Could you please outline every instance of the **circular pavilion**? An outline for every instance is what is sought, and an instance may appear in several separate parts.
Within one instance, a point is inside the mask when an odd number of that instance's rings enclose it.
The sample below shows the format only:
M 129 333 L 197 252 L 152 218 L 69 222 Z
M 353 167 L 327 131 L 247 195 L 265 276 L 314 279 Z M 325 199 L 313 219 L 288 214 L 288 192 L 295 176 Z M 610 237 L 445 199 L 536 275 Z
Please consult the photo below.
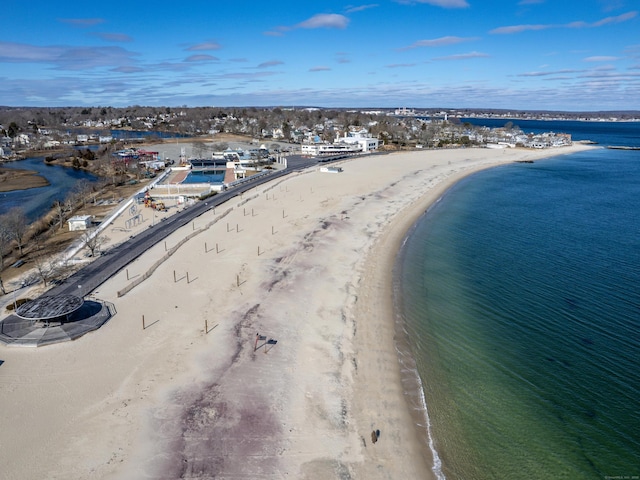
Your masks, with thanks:
M 84 303 L 83 298 L 73 295 L 54 295 L 52 296 L 42 296 L 19 306 L 15 312 L 17 316 L 23 319 L 34 321 L 42 321 L 48 323 L 52 321 L 58 321 L 62 323 L 73 313 L 80 309 Z

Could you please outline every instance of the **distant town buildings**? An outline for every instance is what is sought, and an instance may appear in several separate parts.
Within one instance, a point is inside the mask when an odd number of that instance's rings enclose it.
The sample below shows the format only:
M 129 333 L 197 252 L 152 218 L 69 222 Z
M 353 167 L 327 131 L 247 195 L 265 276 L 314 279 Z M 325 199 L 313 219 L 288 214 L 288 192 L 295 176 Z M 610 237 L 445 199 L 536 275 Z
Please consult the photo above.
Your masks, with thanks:
M 212 135 L 215 140 L 217 134 L 235 134 L 249 136 L 255 142 L 281 142 L 274 148 L 300 149 L 304 155 L 318 156 L 339 154 L 364 153 L 385 149 L 469 147 L 474 146 L 538 148 L 551 148 L 571 143 L 571 137 L 556 133 L 535 135 L 523 131 L 515 126 L 492 128 L 469 124 L 466 119 L 475 118 L 502 119 L 506 125 L 516 123 L 518 119 L 538 120 L 633 121 L 640 121 L 640 112 L 595 113 L 525 112 L 501 110 L 445 109 L 419 109 L 406 107 L 370 110 L 322 109 L 317 107 L 285 108 L 182 108 L 178 109 L 142 107 L 118 108 L 107 107 L 47 109 L 14 109 L 0 108 L 0 159 L 16 159 L 34 150 L 54 150 L 76 146 L 105 145 L 98 150 L 111 154 L 111 144 L 120 149 L 149 137 L 139 132 L 154 132 L 161 136 L 164 131 L 191 136 Z M 283 143 L 297 146 L 284 147 Z

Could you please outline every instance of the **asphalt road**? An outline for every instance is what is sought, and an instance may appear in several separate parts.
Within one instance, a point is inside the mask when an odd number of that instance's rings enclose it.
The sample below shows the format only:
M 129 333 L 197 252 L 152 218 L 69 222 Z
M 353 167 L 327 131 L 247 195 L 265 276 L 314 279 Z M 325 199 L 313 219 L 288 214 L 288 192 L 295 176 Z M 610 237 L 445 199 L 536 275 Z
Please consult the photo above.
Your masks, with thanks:
M 92 292 L 108 279 L 124 268 L 150 248 L 163 240 L 176 230 L 186 225 L 206 212 L 259 185 L 294 172 L 316 165 L 319 161 L 314 158 L 306 158 L 295 155 L 287 158 L 287 168 L 259 177 L 250 177 L 244 182 L 216 195 L 187 208 L 175 215 L 159 222 L 127 241 L 108 251 L 52 289 L 48 291 L 46 295 L 70 294 L 84 297 Z M 330 160 L 339 160 L 334 158 Z

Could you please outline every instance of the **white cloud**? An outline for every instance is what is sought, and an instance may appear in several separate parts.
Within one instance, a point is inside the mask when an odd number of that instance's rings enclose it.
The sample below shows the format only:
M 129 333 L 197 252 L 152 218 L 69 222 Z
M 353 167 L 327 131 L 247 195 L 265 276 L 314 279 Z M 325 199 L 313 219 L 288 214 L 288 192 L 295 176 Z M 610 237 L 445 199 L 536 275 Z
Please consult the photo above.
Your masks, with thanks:
M 190 51 L 198 51 L 213 50 L 217 50 L 221 48 L 220 44 L 216 42 L 204 42 L 202 43 L 190 46 L 185 50 Z
M 638 13 L 637 11 L 632 11 L 613 17 L 607 17 L 592 23 L 581 21 L 576 21 L 564 24 L 552 24 L 522 25 L 518 25 L 499 27 L 492 30 L 488 33 L 495 34 L 512 34 L 532 30 L 541 30 L 553 28 L 594 28 L 601 27 L 606 25 L 620 23 L 628 21 L 636 17 Z
M 116 42 L 130 42 L 133 40 L 132 37 L 126 34 L 118 33 L 109 33 L 103 32 L 105 33 L 94 33 L 93 35 L 98 37 L 105 41 Z
M 323 28 L 332 28 L 345 29 L 349 22 L 349 19 L 343 15 L 337 14 L 316 14 L 310 18 L 296 25 L 296 28 L 310 29 Z
M 10 42 L 0 42 L 0 62 L 22 63 L 39 62 L 53 63 L 61 54 L 65 47 L 47 46 L 44 47 Z
M 549 76 L 564 75 L 572 73 L 581 73 L 585 70 L 565 69 L 560 70 L 550 71 L 545 71 L 525 72 L 516 76 L 523 77 L 538 77 Z
M 416 3 L 428 4 L 431 5 L 446 8 L 466 8 L 470 6 L 466 0 L 399 0 L 399 3 L 407 3 L 411 4 Z
M 470 41 L 474 41 L 480 39 L 477 37 L 468 37 L 446 36 L 440 38 L 424 40 L 419 40 L 408 46 L 400 48 L 399 50 L 407 50 L 422 47 L 437 47 L 451 45 Z
M 489 33 L 494 34 L 510 34 L 519 33 L 525 31 L 534 31 L 547 29 L 554 27 L 551 25 L 546 25 L 539 24 L 535 25 L 518 25 L 499 27 L 490 31 Z
M 368 9 L 375 8 L 379 7 L 379 4 L 366 4 L 368 5 L 352 6 L 348 6 L 345 10 L 346 13 L 355 13 L 361 11 L 367 10 Z
M 416 65 L 413 63 L 402 63 L 398 64 L 392 64 L 386 65 L 386 68 L 402 68 L 413 67 Z
M 59 21 L 65 23 L 73 25 L 79 27 L 88 27 L 103 23 L 104 23 L 104 19 L 100 18 L 75 18 L 77 19 L 69 18 L 64 19 L 59 19 Z
M 119 73 L 137 73 L 145 71 L 145 69 L 141 67 L 137 66 L 129 65 L 131 66 L 123 66 L 117 67 L 111 70 L 111 71 Z
M 202 62 L 219 61 L 219 58 L 216 57 L 208 54 L 198 54 L 196 55 L 192 55 L 186 58 L 184 62 Z
M 637 11 L 632 11 L 617 16 L 611 17 L 607 17 L 595 23 L 591 26 L 597 27 L 612 23 L 619 23 L 627 21 L 632 19 L 636 17 L 638 13 Z
M 619 58 L 614 56 L 591 56 L 583 59 L 583 61 L 590 62 L 608 62 L 615 61 L 619 60 Z
M 106 67 L 127 65 L 134 62 L 134 58 L 137 54 L 116 46 L 98 47 L 54 46 L 39 46 L 9 42 L 0 42 L 0 62 L 17 63 L 44 63 L 52 65 L 55 69 L 68 70 L 87 70 L 98 67 Z
M 434 61 L 451 60 L 463 60 L 477 58 L 487 58 L 491 56 L 489 54 L 474 51 L 474 52 L 465 53 L 433 58 Z
M 264 32 L 264 35 L 271 36 L 283 36 L 284 33 L 295 29 L 307 29 L 330 28 L 342 29 L 346 28 L 350 20 L 346 16 L 338 14 L 316 14 L 308 19 L 293 26 L 279 26 L 269 31 Z
M 264 62 L 258 65 L 257 68 L 267 68 L 284 64 L 284 62 L 279 60 L 273 60 L 265 62 Z

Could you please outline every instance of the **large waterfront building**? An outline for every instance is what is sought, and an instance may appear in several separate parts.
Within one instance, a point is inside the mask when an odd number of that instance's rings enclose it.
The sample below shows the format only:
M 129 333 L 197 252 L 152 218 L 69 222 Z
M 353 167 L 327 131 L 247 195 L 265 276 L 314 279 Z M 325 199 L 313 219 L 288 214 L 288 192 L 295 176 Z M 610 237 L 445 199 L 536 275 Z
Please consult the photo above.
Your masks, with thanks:
M 320 156 L 346 154 L 365 153 L 370 153 L 378 149 L 379 144 L 379 140 L 371 136 L 366 129 L 355 131 L 346 132 L 343 137 L 337 137 L 333 144 L 315 142 L 303 143 L 301 146 L 301 151 L 303 155 L 312 156 Z

